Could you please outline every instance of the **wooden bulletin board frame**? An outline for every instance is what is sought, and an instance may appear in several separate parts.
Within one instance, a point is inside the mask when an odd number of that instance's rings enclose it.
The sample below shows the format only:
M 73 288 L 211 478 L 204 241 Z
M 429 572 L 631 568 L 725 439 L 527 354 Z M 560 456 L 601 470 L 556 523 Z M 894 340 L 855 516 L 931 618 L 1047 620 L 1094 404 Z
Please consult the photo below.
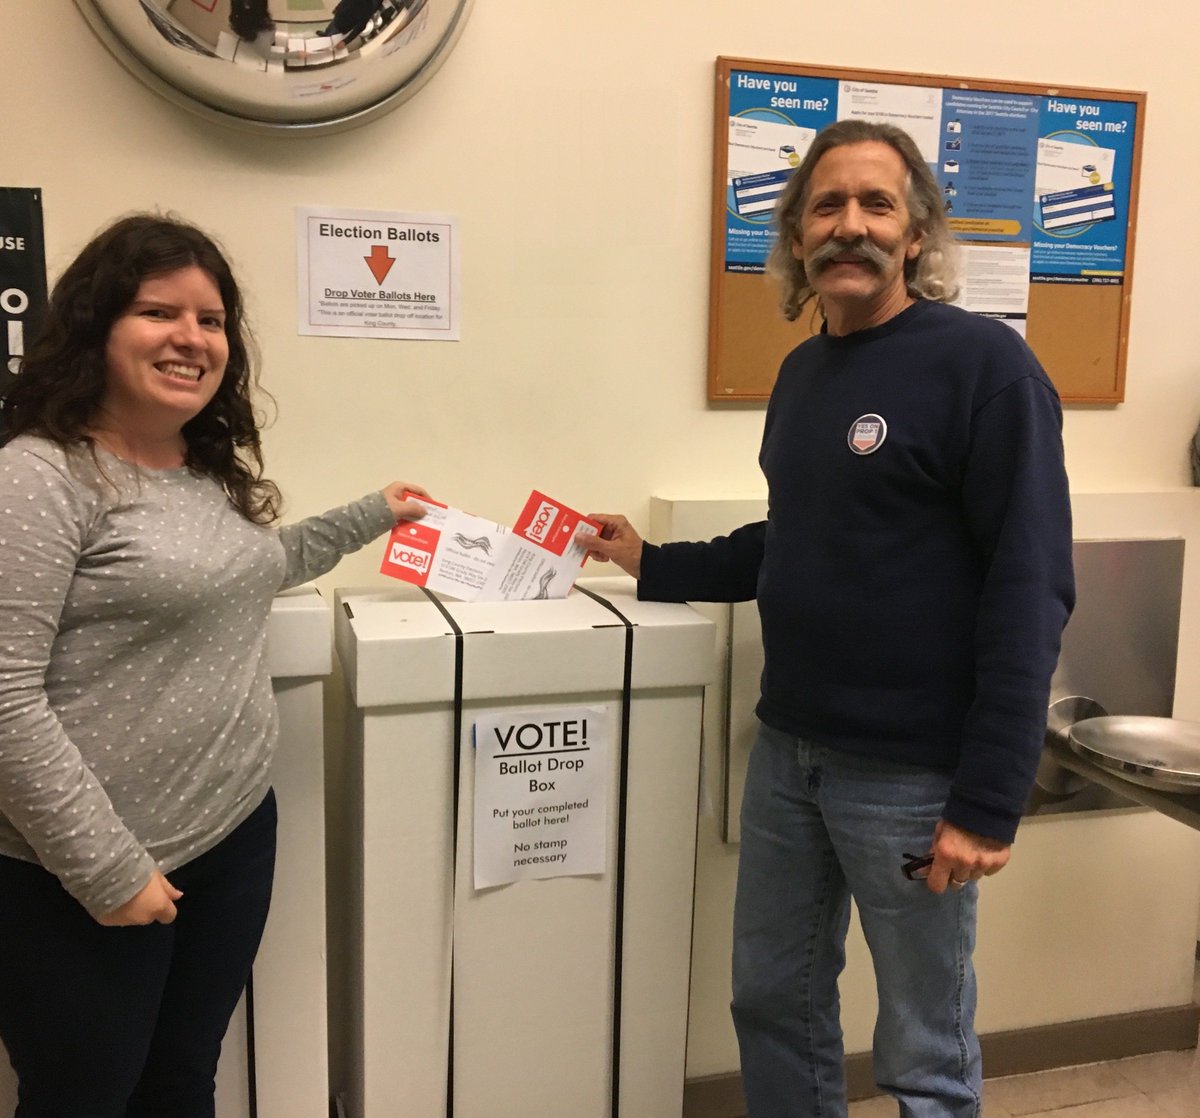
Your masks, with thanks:
M 1004 161 L 1000 174 L 1029 162 L 1036 168 L 1043 141 L 1067 151 L 1067 160 L 1084 158 L 1063 142 L 1097 145 L 1096 165 L 1083 164 L 1080 188 L 1036 199 L 1030 188 L 1028 217 L 993 218 L 978 211 L 950 219 L 962 244 L 1031 248 L 1030 276 L 1025 335 L 1066 403 L 1116 404 L 1123 401 L 1146 93 L 1141 92 L 843 68 L 719 56 L 716 64 L 708 380 L 708 400 L 741 402 L 767 400 L 784 355 L 820 328 L 820 316 L 807 305 L 796 322 L 788 323 L 779 310 L 776 285 L 752 259 L 770 242 L 770 228 L 747 202 L 747 217 L 738 213 L 745 199 L 769 197 L 773 188 L 758 183 L 783 180 L 787 168 L 730 185 L 731 115 L 768 122 L 761 147 L 770 147 L 772 121 L 817 131 L 840 116 L 854 98 L 869 105 L 872 87 L 887 86 L 892 97 L 929 99 L 922 89 L 941 90 L 940 120 L 925 131 L 936 131 L 938 172 L 950 171 L 961 150 L 962 181 L 967 179 L 969 152 L 984 150 L 971 135 L 1011 145 L 1034 136 L 1029 150 L 1016 160 L 992 153 L 987 159 Z M 1040 224 L 1064 220 L 1050 204 L 1064 198 L 1074 224 L 1049 231 Z M 736 103 L 761 98 L 762 108 L 731 111 L 731 83 L 737 78 Z M 795 164 L 803 157 L 805 144 L 779 146 L 777 154 Z M 1094 222 L 1076 220 L 1081 212 L 1105 215 Z M 939 172 L 945 190 L 953 189 L 954 179 Z M 1078 210 L 1091 202 L 1110 209 Z M 1095 244 L 1098 257 L 1085 254 Z

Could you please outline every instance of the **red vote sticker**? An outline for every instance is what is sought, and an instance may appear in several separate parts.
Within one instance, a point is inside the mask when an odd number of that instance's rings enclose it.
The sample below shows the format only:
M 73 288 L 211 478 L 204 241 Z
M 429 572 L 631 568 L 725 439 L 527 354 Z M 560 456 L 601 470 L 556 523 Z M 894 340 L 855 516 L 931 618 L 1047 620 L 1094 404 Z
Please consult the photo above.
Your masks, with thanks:
M 589 523 L 598 530 L 600 526 L 588 520 L 581 514 L 571 509 L 535 490 L 531 494 L 514 527 L 514 531 L 539 546 L 561 557 L 574 537 L 576 529 L 581 523 Z
M 395 525 L 388 540 L 385 555 L 380 567 L 382 573 L 422 587 L 426 584 L 441 535 L 438 529 L 421 521 L 403 520 Z M 417 500 L 432 511 L 447 508 L 443 504 L 406 491 L 402 497 L 407 500 Z

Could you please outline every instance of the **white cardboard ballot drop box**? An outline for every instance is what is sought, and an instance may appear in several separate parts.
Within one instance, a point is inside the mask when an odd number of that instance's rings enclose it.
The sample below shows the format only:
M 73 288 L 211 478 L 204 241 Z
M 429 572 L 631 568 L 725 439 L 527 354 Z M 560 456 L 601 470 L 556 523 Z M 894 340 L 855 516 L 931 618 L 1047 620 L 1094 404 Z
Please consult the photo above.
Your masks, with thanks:
M 217 1118 L 271 1118 L 328 1118 L 329 1096 L 326 944 L 325 839 L 324 680 L 332 671 L 331 609 L 314 587 L 304 586 L 280 593 L 274 601 L 268 625 L 267 661 L 279 714 L 279 742 L 271 773 L 278 806 L 277 856 L 271 907 L 248 990 L 234 1015 L 224 1043 L 217 1079 Z
M 353 858 L 356 917 L 351 949 L 353 1038 L 350 1118 L 522 1118 L 539 1113 L 577 1118 L 678 1118 L 682 1110 L 703 687 L 714 669 L 713 625 L 688 606 L 637 602 L 632 579 L 586 580 L 564 600 L 496 603 L 440 602 L 414 588 L 337 592 L 334 639 L 352 697 L 359 833 Z M 474 724 L 498 713 L 582 708 L 604 711 L 612 732 L 606 767 L 605 872 L 518 882 L 475 890 L 473 866 Z
M 332 669 L 330 609 L 314 588 L 304 586 L 276 596 L 268 623 L 267 658 L 280 718 L 280 742 L 271 774 L 279 809 L 277 862 L 271 909 L 252 975 L 252 996 L 244 996 L 231 1021 L 217 1073 L 216 1118 L 328 1118 L 329 1094 L 327 1035 L 324 812 L 323 681 Z M 0 1114 L 8 1115 L 16 1105 L 16 1084 L 5 1054 L 0 1047 Z

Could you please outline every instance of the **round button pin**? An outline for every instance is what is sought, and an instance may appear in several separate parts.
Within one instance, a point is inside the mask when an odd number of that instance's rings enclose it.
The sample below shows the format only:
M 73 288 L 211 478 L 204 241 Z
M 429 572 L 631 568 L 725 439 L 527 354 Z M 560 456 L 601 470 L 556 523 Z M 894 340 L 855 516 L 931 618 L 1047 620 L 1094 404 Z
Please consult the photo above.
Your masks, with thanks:
M 868 455 L 879 449 L 883 444 L 887 435 L 887 423 L 879 414 L 868 413 L 855 420 L 851 426 L 846 439 L 851 450 L 858 455 Z

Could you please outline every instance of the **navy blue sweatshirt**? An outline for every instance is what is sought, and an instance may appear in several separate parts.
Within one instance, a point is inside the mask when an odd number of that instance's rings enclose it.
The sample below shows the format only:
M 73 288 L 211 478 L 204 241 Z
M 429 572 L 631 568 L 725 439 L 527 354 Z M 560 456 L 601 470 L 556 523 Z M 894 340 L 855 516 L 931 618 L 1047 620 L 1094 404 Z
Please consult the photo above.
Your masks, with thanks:
M 1050 681 L 1074 598 L 1069 500 L 1061 437 L 1061 410 L 1055 390 L 1026 344 L 1008 326 L 946 305 L 920 301 L 878 327 L 839 337 L 821 334 L 803 343 L 784 360 L 767 411 L 760 461 L 769 489 L 769 518 L 707 543 L 645 545 L 638 595 L 651 600 L 759 601 L 765 656 L 758 716 L 776 729 L 854 754 L 916 764 L 955 773 L 943 818 L 965 830 L 1011 842 L 1035 775 L 1044 733 Z

